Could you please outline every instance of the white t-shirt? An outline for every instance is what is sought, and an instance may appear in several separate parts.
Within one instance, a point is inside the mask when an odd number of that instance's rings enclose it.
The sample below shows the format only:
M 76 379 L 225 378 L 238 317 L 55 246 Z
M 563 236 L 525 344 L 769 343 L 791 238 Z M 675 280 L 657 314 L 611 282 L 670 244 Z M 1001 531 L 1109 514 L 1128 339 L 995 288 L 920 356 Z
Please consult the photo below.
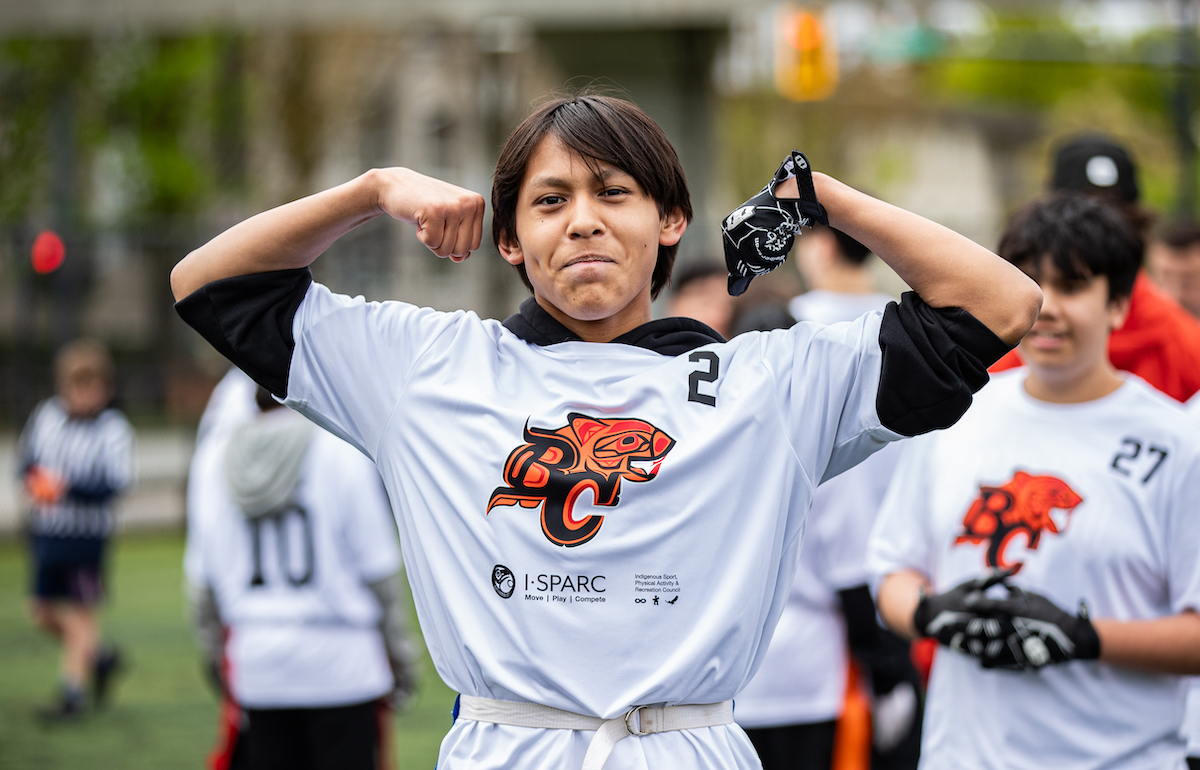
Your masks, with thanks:
M 882 356 L 878 342 L 879 314 L 831 327 L 803 323 L 788 330 L 748 334 L 673 357 L 630 345 L 566 342 L 545 346 L 530 345 L 504 327 L 468 312 L 441 313 L 401 303 L 366 303 L 311 285 L 295 316 L 287 403 L 357 446 L 376 461 L 394 505 L 418 615 L 438 672 L 451 688 L 473 696 L 531 702 L 610 719 L 636 705 L 710 703 L 731 699 L 753 675 L 790 590 L 804 517 L 817 482 L 857 462 L 898 435 L 880 425 L 874 408 Z M 439 769 L 508 767 L 517 756 L 525 768 L 581 765 L 591 732 L 514 728 L 459 719 L 442 744 Z M 753 748 L 736 725 L 657 734 L 618 743 L 608 767 L 759 767 Z
M 188 490 L 188 540 L 184 566 L 191 584 L 213 588 L 223 623 L 230 629 L 226 647 L 232 694 L 240 705 L 250 708 L 328 707 L 364 702 L 390 692 L 393 681 L 379 625 L 382 611 L 366 584 L 394 574 L 400 569 L 399 547 L 388 504 L 375 467 L 350 445 L 317 429 L 301 465 L 301 478 L 294 494 L 296 505 L 252 524 L 232 501 L 225 482 L 224 461 L 228 436 L 212 438 L 197 449 Z M 301 419 L 284 409 L 264 415 L 261 419 Z
M 757 728 L 828 721 L 839 717 L 844 703 L 848 662 L 845 626 L 837 591 L 869 581 L 864 562 L 867 538 L 896 463 L 899 447 L 890 445 L 855 467 L 817 487 L 808 517 L 798 567 L 788 599 L 759 671 L 736 698 L 735 718 L 742 727 Z M 815 290 L 792 300 L 791 311 L 798 320 L 831 323 L 850 320 L 868 312 L 881 311 L 891 298 L 882 294 L 850 294 Z M 799 303 L 815 294 L 820 303 Z
M 909 567 L 928 575 L 939 593 L 996 566 L 1022 565 L 1012 582 L 1042 594 L 1069 612 L 1085 599 L 1093 618 L 1155 619 L 1200 606 L 1200 518 L 1194 508 L 1200 496 L 1200 446 L 1178 407 L 1133 375 L 1108 397 L 1081 404 L 1054 404 L 1033 400 L 1022 387 L 1027 371 L 1020 369 L 995 376 L 960 422 L 949 430 L 918 438 L 905 447 L 870 542 L 867 565 L 878 578 Z M 1184 705 L 1185 677 L 1138 672 L 1095 661 L 1076 661 L 1032 673 L 982 670 L 975 659 L 942 648 L 934 666 L 928 694 L 921 762 L 922 768 L 1183 768 L 1184 743 L 1178 732 Z

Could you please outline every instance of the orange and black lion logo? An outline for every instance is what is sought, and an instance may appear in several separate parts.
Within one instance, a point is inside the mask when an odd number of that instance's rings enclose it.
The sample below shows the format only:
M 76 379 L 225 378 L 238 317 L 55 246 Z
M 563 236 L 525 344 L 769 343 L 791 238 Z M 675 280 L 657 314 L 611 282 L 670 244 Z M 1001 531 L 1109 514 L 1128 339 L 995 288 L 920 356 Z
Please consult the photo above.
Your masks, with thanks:
M 507 459 L 502 475 L 507 486 L 498 487 L 492 494 L 487 507 L 488 514 L 494 507 L 517 505 L 527 508 L 542 506 L 541 523 L 545 536 L 556 545 L 571 547 L 581 545 L 594 537 L 603 522 L 604 516 L 590 515 L 578 521 L 573 515 L 573 508 L 581 493 L 591 489 L 595 506 L 613 507 L 618 505 L 622 480 L 644 483 L 655 478 L 663 459 L 675 445 L 675 440 L 648 422 L 628 418 L 602 419 L 571 412 L 566 426 L 555 430 L 532 428 L 526 423 L 524 433 L 525 444 L 513 450 Z M 633 463 L 650 463 L 650 469 L 637 468 Z
M 999 487 L 980 486 L 981 494 L 971 505 L 963 520 L 963 531 L 955 540 L 955 545 L 968 542 L 976 544 L 988 543 L 985 559 L 989 568 L 1012 569 L 1014 574 L 1021 568 L 1022 562 L 1010 563 L 1004 552 L 1014 537 L 1023 535 L 1026 549 L 1037 550 L 1043 532 L 1058 534 L 1066 530 L 1070 515 L 1083 499 L 1062 480 L 1049 475 L 1033 475 L 1018 470 L 1011 481 Z M 1061 528 L 1052 516 L 1055 510 L 1063 512 Z

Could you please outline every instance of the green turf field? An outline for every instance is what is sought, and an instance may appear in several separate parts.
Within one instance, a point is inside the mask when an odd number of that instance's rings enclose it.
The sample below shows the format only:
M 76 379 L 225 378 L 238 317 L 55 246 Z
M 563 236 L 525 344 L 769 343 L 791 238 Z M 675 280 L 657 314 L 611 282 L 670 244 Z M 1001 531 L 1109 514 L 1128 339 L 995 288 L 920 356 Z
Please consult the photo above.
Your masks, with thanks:
M 117 682 L 114 703 L 103 712 L 90 714 L 76 723 L 45 727 L 34 719 L 34 710 L 51 699 L 56 681 L 57 651 L 53 642 L 32 628 L 25 614 L 27 561 L 20 541 L 0 540 L 0 767 L 4 770 L 165 770 L 177 768 L 202 768 L 216 730 L 216 701 L 203 680 L 197 654 L 188 632 L 183 603 L 181 565 L 184 539 L 179 535 L 140 535 L 119 540 L 112 553 L 109 576 L 111 599 L 105 615 L 106 637 L 120 645 L 130 665 Z M 400 769 L 433 770 L 439 742 L 449 727 L 453 693 L 440 681 L 426 655 L 422 684 L 415 701 L 396 720 L 397 751 Z

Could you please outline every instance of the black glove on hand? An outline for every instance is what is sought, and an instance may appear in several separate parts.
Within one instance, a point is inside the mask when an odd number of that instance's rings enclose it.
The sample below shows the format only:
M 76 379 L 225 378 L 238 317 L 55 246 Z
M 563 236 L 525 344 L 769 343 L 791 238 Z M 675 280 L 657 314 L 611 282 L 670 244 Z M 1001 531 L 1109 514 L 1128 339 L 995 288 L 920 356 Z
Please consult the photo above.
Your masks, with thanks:
M 1009 630 L 989 607 L 994 602 L 983 595 L 987 589 L 1002 582 L 1010 573 L 1003 571 L 994 571 L 986 576 L 967 581 L 944 593 L 932 595 L 922 595 L 913 616 L 914 625 L 920 635 L 934 638 L 941 644 L 981 659 L 1001 654 Z
M 824 207 L 817 201 L 810 165 L 802 153 L 794 149 L 780 166 L 772 180 L 757 194 L 725 218 L 722 222 L 724 252 L 729 275 L 728 291 L 731 296 L 742 295 L 754 277 L 765 274 L 782 264 L 802 226 L 811 227 L 816 223 L 829 225 Z M 799 199 L 780 199 L 775 196 L 777 186 L 792 176 L 796 176 Z
M 1006 642 L 1004 651 L 991 659 L 983 658 L 982 665 L 986 668 L 1017 668 L 1025 670 L 1037 670 L 1047 665 L 1076 660 L 1097 659 L 1100 653 L 1100 639 L 1088 617 L 1086 604 L 1081 601 L 1079 615 L 1070 615 L 1044 596 L 1005 583 L 1010 597 L 1000 600 L 987 600 L 988 610 L 999 614 L 1004 621 Z

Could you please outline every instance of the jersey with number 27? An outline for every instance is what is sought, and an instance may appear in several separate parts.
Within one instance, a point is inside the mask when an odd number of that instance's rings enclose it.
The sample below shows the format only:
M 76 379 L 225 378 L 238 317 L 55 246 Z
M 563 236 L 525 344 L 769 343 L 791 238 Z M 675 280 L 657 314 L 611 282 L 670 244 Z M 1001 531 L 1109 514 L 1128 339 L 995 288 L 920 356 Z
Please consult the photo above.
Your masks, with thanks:
M 1161 617 L 1200 607 L 1200 515 L 1200 443 L 1178 406 L 1131 374 L 1113 394 L 1085 403 L 1055 404 L 1034 400 L 1024 389 L 1025 369 L 996 375 L 961 421 L 949 430 L 916 439 L 905 447 L 870 541 L 867 564 L 878 577 L 909 567 L 929 576 L 938 593 L 995 568 L 1017 570 L 1011 582 L 1044 595 L 1071 613 L 1085 600 L 1092 617 L 1134 621 Z M 973 657 L 942 649 L 932 671 L 923 737 L 922 767 L 1172 768 L 1181 766 L 1184 744 L 1179 734 L 1184 700 L 1184 677 L 1136 671 L 1096 661 L 1076 661 L 1032 673 L 984 670 Z

